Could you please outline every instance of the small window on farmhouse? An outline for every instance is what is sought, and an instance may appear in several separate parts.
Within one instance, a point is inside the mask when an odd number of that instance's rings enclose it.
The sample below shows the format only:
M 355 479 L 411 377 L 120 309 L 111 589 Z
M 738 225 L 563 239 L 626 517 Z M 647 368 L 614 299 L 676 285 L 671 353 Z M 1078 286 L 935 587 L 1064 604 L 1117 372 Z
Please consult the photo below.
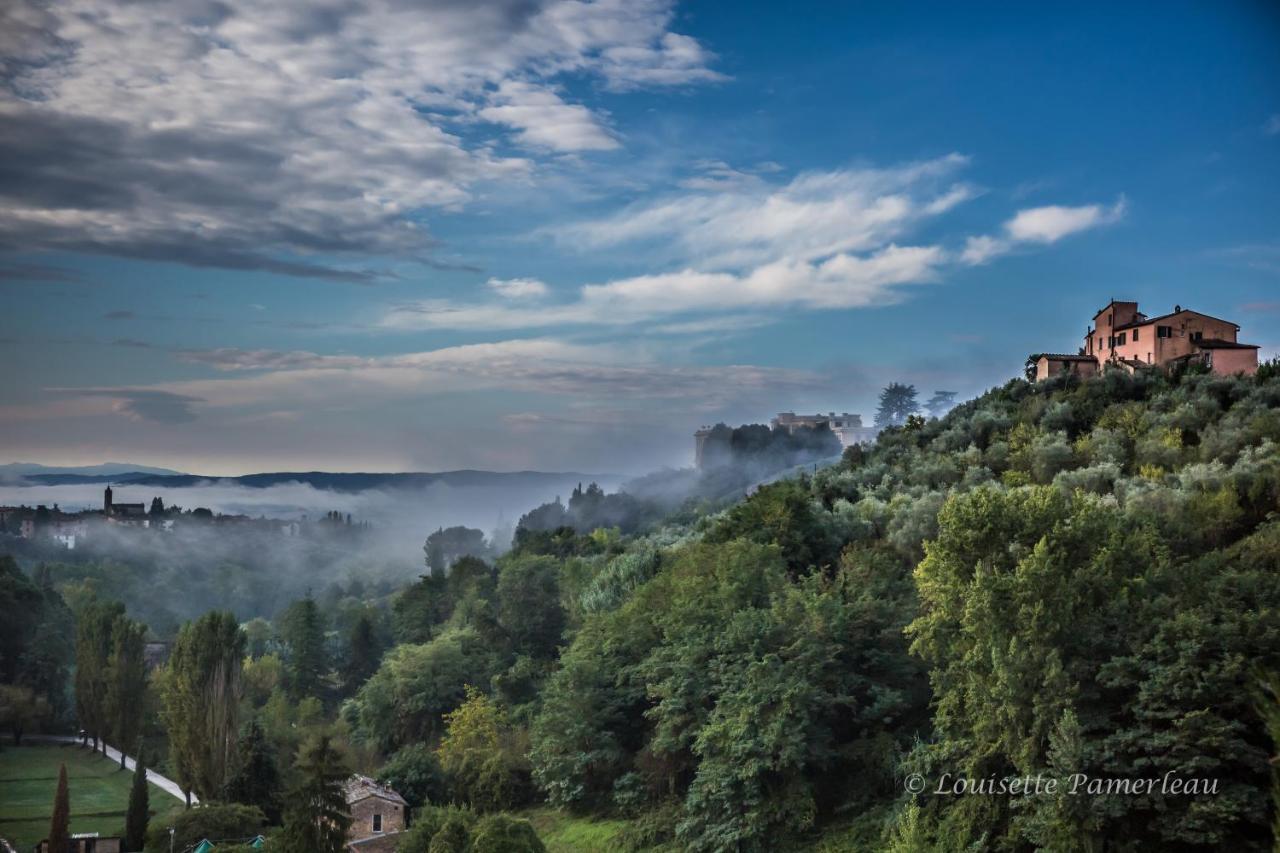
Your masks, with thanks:
M 1133 329 L 1133 341 L 1136 342 L 1139 340 L 1139 329 Z
M 375 833 L 382 832 L 382 815 L 376 812 L 373 816 L 373 830 Z
M 1203 333 L 1199 331 L 1195 331 L 1197 332 L 1192 332 L 1191 337 L 1192 341 L 1200 341 L 1203 337 Z
M 1126 343 L 1126 339 L 1127 333 L 1123 332 L 1118 336 L 1118 344 L 1122 346 Z
M 1172 338 L 1172 326 L 1157 326 L 1157 338 Z

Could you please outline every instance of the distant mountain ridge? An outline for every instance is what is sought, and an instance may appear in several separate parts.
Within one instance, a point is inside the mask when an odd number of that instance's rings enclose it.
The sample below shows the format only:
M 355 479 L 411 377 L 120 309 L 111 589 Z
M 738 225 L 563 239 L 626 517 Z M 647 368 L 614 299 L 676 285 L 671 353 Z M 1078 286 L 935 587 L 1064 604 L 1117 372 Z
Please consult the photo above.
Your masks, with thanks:
M 101 477 L 132 478 L 139 476 L 166 476 L 183 475 L 181 471 L 131 463 L 107 462 L 101 464 L 85 466 L 48 466 L 36 463 L 16 463 L 0 464 L 0 482 L 26 479 L 36 476 L 68 476 Z
M 263 488 L 290 483 L 306 484 L 318 489 L 339 492 L 357 492 L 378 489 L 419 489 L 435 485 L 454 487 L 490 486 L 503 484 L 532 485 L 548 485 L 561 484 L 567 479 L 615 483 L 625 479 L 622 475 L 603 473 L 522 471 L 516 472 L 499 472 L 466 469 L 457 471 L 437 472 L 371 473 L 289 472 L 262 473 L 230 477 L 221 477 L 179 473 L 157 474 L 138 471 L 103 474 L 55 473 L 34 473 L 21 476 L 21 480 L 34 485 L 79 485 L 111 482 L 167 488 L 191 487 L 203 483 L 229 483 L 251 488 Z

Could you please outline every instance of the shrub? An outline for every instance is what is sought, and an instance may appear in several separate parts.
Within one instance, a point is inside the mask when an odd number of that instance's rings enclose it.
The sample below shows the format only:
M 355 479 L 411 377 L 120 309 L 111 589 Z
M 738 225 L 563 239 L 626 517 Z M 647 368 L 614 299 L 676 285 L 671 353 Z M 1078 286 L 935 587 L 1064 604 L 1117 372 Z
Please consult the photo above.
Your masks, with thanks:
M 207 838 L 211 840 L 251 838 L 261 833 L 266 824 L 266 817 L 259 807 L 239 804 L 217 803 L 203 803 L 180 813 L 174 821 L 173 850 L 181 850 L 196 844 Z M 146 848 L 147 853 L 167 853 L 170 849 L 170 838 L 168 828 L 157 821 L 149 829 Z
M 528 821 L 514 819 L 505 815 L 495 814 L 486 817 L 477 823 L 472 834 L 469 853 L 545 853 L 545 847 Z

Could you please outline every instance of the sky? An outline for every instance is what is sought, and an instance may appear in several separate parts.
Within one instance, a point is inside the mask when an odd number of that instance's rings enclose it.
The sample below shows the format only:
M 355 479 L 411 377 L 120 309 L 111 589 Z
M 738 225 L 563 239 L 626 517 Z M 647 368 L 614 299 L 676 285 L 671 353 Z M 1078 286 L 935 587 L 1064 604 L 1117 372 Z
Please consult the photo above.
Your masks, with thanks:
M 1280 352 L 1280 8 L 1270 3 L 673 3 L 660 0 L 353 0 L 349 2 L 216 0 L 8 0 L 0 23 L 0 460 L 80 465 L 122 460 L 220 476 L 259 471 L 566 470 L 632 473 L 691 464 L 693 431 L 703 424 L 763 422 L 780 410 L 874 412 L 877 389 L 894 380 L 969 397 L 1019 374 L 1029 352 L 1076 350 L 1093 313 L 1111 298 L 1137 300 L 1149 315 L 1181 305 L 1235 321 L 1266 358 Z

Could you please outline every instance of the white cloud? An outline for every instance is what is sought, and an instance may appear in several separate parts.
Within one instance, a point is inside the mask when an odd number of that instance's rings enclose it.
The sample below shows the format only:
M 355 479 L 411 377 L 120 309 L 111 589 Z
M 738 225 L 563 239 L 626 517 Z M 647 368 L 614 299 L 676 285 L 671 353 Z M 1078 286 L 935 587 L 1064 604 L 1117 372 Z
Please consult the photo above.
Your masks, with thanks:
M 1007 241 L 984 235 L 967 237 L 965 248 L 960 256 L 962 263 L 969 265 L 980 265 L 995 257 L 1008 251 L 1009 245 Z
M 595 78 L 614 90 L 706 83 L 719 77 L 705 66 L 712 58 L 694 39 L 671 32 L 672 0 L 496 0 L 480 3 L 371 0 L 319 5 L 309 0 L 178 0 L 166 3 L 120 3 L 113 0 L 13 0 L 0 11 L 0 45 L 11 62 L 0 93 L 0 158 L 15 168 L 0 221 L 0 247 L 76 250 L 335 278 L 365 279 L 370 271 L 318 267 L 314 255 L 394 254 L 422 258 L 433 243 L 413 212 L 466 205 L 479 184 L 527 180 L 537 162 L 496 153 L 488 140 L 467 137 L 485 120 L 510 128 L 516 140 L 538 152 L 606 150 L 619 144 L 599 113 L 558 95 L 559 83 L 572 76 Z
M 548 294 L 549 288 L 544 282 L 531 278 L 500 279 L 491 277 L 486 283 L 487 287 L 501 296 L 511 299 L 531 299 L 540 298 Z
M 981 265 L 1009 252 L 1021 244 L 1052 244 L 1070 235 L 1117 222 L 1124 217 L 1127 205 L 1126 200 L 1122 197 L 1110 206 L 1096 204 L 1073 207 L 1053 205 L 1020 210 L 1003 225 L 1003 237 L 983 235 L 969 237 L 959 259 L 962 263 L 973 266 Z
M 1068 235 L 1118 221 L 1124 215 L 1126 204 L 1123 198 L 1110 207 L 1095 204 L 1078 207 L 1050 206 L 1021 210 L 1005 224 L 1005 231 L 1013 241 L 1023 242 L 1053 243 Z
M 614 149 L 620 146 L 613 134 L 604 127 L 593 112 L 582 105 L 566 103 L 554 92 L 547 88 L 517 81 L 504 81 L 492 97 L 493 105 L 478 110 L 478 116 L 483 120 L 516 128 L 519 141 L 529 146 L 567 152 Z
M 686 313 L 804 308 L 809 309 L 855 308 L 892 303 L 901 298 L 900 286 L 935 281 L 947 255 L 939 246 L 901 247 L 892 244 L 865 257 L 841 253 L 820 262 L 797 260 L 775 261 L 743 273 L 684 270 L 662 274 L 644 275 L 584 286 L 574 302 L 530 308 L 514 308 L 498 303 L 460 304 L 433 300 L 397 306 L 382 319 L 384 327 L 400 329 L 519 329 L 571 325 L 621 325 L 660 319 Z
M 633 243 L 656 243 L 685 261 L 695 261 L 703 268 L 742 268 L 783 259 L 814 260 L 841 252 L 861 252 L 881 248 L 927 218 L 943 214 L 976 193 L 972 188 L 953 180 L 954 173 L 967 163 L 967 157 L 954 154 L 932 160 L 889 169 L 861 169 L 803 173 L 782 186 L 750 179 L 722 164 L 709 164 L 702 179 L 686 186 L 695 191 L 629 206 L 605 218 L 553 229 L 548 232 L 564 245 L 586 251 Z

